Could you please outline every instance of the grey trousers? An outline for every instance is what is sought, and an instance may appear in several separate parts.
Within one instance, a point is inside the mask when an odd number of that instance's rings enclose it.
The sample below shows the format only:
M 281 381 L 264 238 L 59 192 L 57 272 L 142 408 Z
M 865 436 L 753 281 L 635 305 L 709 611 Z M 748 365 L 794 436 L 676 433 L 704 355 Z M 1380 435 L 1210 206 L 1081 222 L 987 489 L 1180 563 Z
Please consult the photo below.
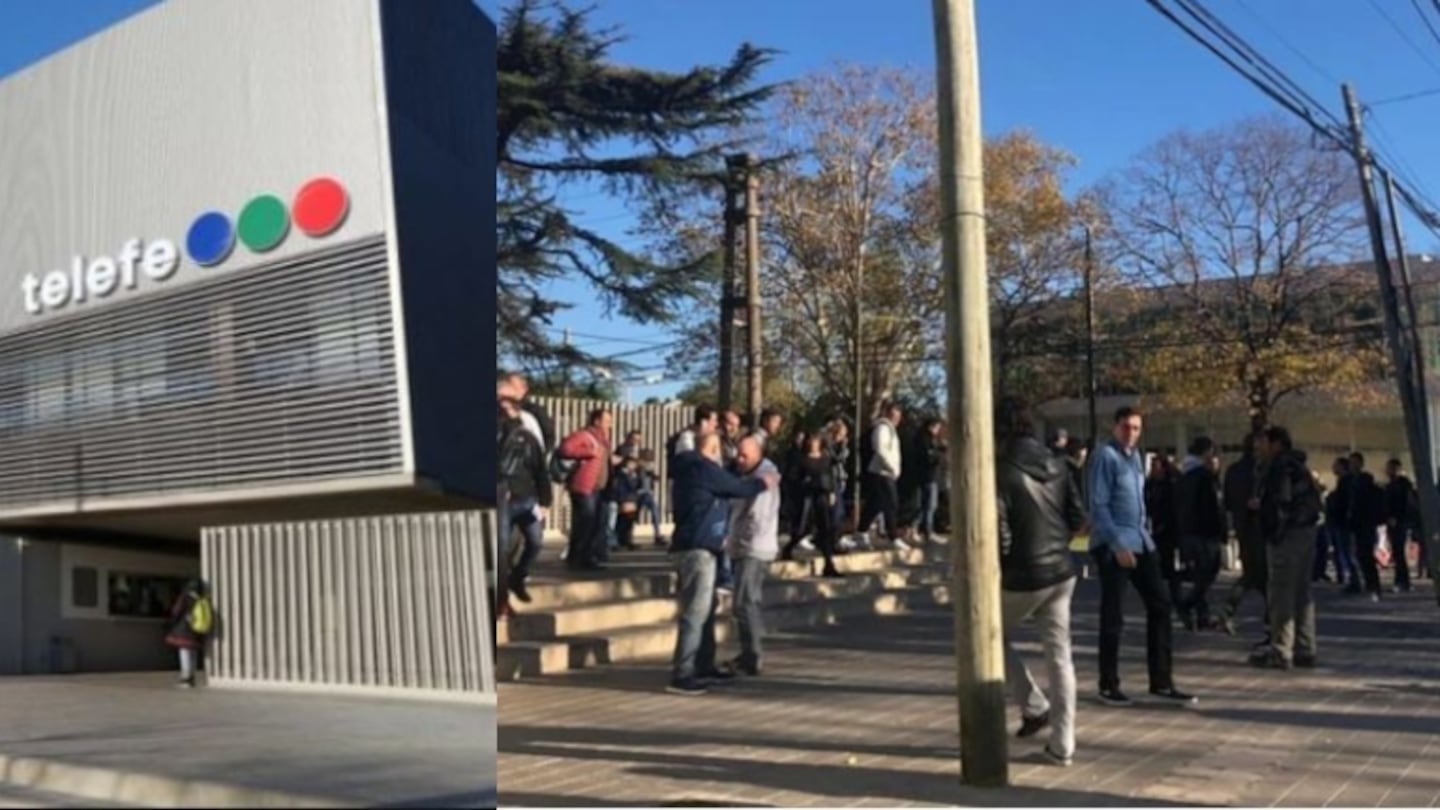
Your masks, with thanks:
M 1296 653 L 1313 656 L 1316 652 L 1315 623 L 1315 608 L 1311 587 L 1315 550 L 1316 528 L 1287 529 L 1279 543 L 1268 547 L 1268 604 L 1272 647 L 1287 661 L 1291 661 Z
M 672 678 L 677 682 L 683 682 L 700 675 L 706 675 L 715 671 L 715 624 L 717 555 L 707 550 L 692 550 L 673 554 L 678 576 L 677 598 L 679 611 L 679 629 L 674 653 Z
M 1051 726 L 1050 750 L 1066 758 L 1073 756 L 1075 744 L 1076 681 L 1071 646 L 1071 605 L 1076 579 L 1072 579 L 1038 591 L 1002 591 L 1006 679 L 1024 717 L 1031 718 L 1050 713 Z M 1048 676 L 1049 699 L 1038 687 L 1014 646 L 1017 631 L 1026 620 L 1032 620 L 1043 648 Z
M 770 565 L 769 561 L 747 557 L 734 559 L 734 570 L 735 584 L 733 609 L 741 650 L 738 662 L 741 666 L 759 669 L 761 662 L 763 637 L 765 633 L 763 615 L 763 589 Z

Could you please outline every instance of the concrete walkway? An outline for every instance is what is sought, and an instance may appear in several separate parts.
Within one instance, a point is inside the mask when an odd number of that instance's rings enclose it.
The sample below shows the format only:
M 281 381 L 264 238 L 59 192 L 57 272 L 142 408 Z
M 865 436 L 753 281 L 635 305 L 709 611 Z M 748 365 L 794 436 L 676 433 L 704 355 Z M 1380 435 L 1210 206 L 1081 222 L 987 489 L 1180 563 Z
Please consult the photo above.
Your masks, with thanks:
M 0 679 L 0 797 L 27 806 L 22 788 L 67 795 L 75 805 L 103 802 L 144 806 L 494 806 L 495 708 L 485 706 L 219 689 L 175 690 L 169 674 L 140 674 Z
M 503 685 L 500 694 L 500 800 L 505 806 L 715 804 L 769 806 L 1017 805 L 1022 806 L 1150 805 L 1438 806 L 1440 797 L 1440 611 L 1427 581 L 1415 592 L 1374 604 L 1321 585 L 1321 668 L 1286 672 L 1256 670 L 1245 664 L 1247 649 L 1261 635 L 1253 600 L 1239 638 L 1176 631 L 1178 685 L 1202 696 L 1198 708 L 1146 705 L 1120 710 L 1096 704 L 1096 583 L 1088 581 L 1077 596 L 1075 636 L 1080 687 L 1079 748 L 1074 768 L 1058 769 L 1039 760 L 1040 742 L 1011 740 L 1013 789 L 986 792 L 959 786 L 950 615 L 945 611 L 859 621 L 787 636 L 770 647 L 766 676 L 692 699 L 662 693 L 667 671 L 659 664 L 621 666 Z M 1132 593 L 1123 664 L 1127 690 L 1137 699 L 1145 694 L 1143 621 Z

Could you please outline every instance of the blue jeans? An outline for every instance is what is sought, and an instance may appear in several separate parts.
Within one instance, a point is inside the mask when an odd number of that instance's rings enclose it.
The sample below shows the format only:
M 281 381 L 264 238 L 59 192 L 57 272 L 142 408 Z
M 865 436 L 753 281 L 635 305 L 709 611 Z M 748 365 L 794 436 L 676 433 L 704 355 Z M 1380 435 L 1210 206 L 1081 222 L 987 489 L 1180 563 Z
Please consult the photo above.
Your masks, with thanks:
M 674 560 L 678 575 L 677 597 L 679 612 L 679 629 L 673 658 L 672 679 L 678 683 L 711 673 L 716 670 L 715 613 L 716 606 L 715 589 L 718 556 L 704 549 L 675 553 Z
M 508 522 L 503 533 L 504 546 L 501 553 L 508 559 L 511 552 L 510 542 L 516 529 L 521 533 L 525 545 L 523 553 L 520 559 L 508 573 L 509 581 L 523 582 L 527 578 L 534 563 L 541 553 L 543 542 L 543 523 L 535 515 L 536 499 L 532 498 L 509 501 L 507 510 Z
M 934 525 L 939 503 L 939 482 L 931 482 L 924 485 L 921 490 L 922 500 L 922 506 L 921 527 L 924 537 L 928 539 L 934 535 Z
M 612 500 L 606 499 L 603 504 L 605 535 L 604 550 L 599 558 L 603 561 L 608 558 L 608 551 L 618 546 L 617 526 L 618 514 L 618 504 Z
M 637 512 L 635 517 L 637 523 L 643 523 L 644 514 L 648 510 L 651 516 L 654 530 L 654 540 L 659 541 L 662 536 L 660 515 L 654 493 L 649 491 L 642 491 L 637 498 Z
M 1322 578 L 1326 570 L 1326 551 L 1333 551 L 1337 580 L 1341 582 L 1358 584 L 1361 577 L 1359 564 L 1355 557 L 1353 538 L 1349 531 L 1339 526 L 1324 526 L 1318 534 L 1319 538 L 1315 568 L 1315 579 Z

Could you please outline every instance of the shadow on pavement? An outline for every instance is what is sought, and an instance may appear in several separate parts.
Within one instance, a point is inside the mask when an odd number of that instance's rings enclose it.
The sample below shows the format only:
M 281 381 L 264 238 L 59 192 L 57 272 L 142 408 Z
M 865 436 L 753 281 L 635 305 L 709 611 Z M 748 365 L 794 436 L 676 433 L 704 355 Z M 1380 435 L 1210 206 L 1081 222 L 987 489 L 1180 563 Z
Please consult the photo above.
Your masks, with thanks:
M 1060 789 L 1020 788 L 989 790 L 961 786 L 957 773 L 932 773 L 875 767 L 829 765 L 810 762 L 773 763 L 752 759 L 695 755 L 662 750 L 688 745 L 715 745 L 727 742 L 710 735 L 694 735 L 657 732 L 630 733 L 617 729 L 506 727 L 503 732 L 505 752 L 535 756 L 625 763 L 627 775 L 703 783 L 731 783 L 769 790 L 819 794 L 839 798 L 875 797 L 884 800 L 970 806 L 1039 807 L 1076 806 L 1183 806 L 1178 804 L 1102 793 Z M 910 758 L 927 756 L 955 759 L 956 752 L 903 746 L 887 747 L 750 737 L 734 741 L 735 745 L 772 746 Z M 590 797 L 542 796 L 505 792 L 502 785 L 500 797 L 504 805 L 577 805 L 593 803 Z M 628 805 L 655 805 L 676 800 L 669 798 L 624 801 Z M 577 747 L 589 743 L 604 743 L 605 749 Z

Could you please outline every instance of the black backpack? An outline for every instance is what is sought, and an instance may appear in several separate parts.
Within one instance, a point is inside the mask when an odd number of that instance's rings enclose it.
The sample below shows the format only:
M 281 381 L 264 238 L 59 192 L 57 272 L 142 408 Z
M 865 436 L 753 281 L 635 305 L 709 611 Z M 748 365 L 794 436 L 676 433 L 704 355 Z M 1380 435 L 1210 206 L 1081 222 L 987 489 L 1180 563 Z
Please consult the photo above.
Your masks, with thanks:
M 578 461 L 564 458 L 557 451 L 550 454 L 548 466 L 548 473 L 551 481 L 556 484 L 567 485 L 578 467 Z

